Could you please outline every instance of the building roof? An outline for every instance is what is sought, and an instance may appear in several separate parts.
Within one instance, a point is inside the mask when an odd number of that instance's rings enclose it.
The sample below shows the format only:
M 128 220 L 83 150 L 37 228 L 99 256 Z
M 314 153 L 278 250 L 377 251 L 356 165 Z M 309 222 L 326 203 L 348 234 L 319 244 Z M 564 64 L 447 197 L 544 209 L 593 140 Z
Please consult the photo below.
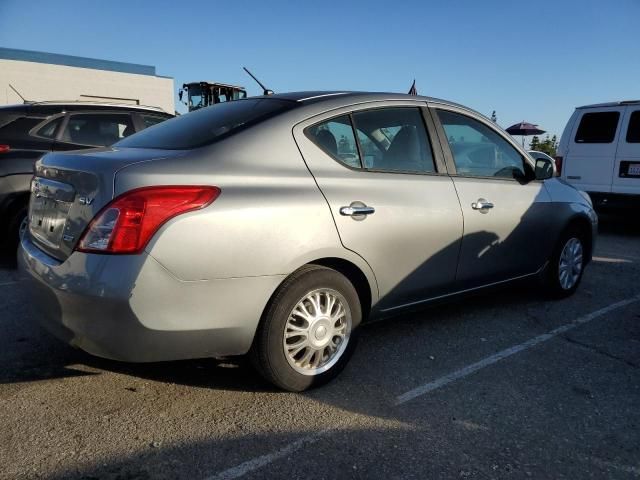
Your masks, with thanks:
M 156 76 L 156 70 L 155 66 L 137 64 L 114 61 L 75 56 L 44 52 L 16 49 L 0 47 L 0 59 L 21 61 L 77 67 L 141 75 Z

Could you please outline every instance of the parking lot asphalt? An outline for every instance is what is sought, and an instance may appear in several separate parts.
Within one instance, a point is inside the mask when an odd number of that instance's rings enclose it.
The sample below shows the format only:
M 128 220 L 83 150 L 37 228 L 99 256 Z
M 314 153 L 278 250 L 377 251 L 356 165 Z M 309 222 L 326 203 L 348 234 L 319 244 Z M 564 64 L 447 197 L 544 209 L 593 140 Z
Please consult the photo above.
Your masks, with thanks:
M 303 394 L 281 393 L 262 381 L 242 359 L 191 361 L 132 365 L 98 359 L 61 343 L 40 330 L 17 271 L 0 268 L 0 478 L 220 479 L 225 478 L 522 478 L 640 478 L 640 220 L 603 217 L 594 260 L 587 270 L 582 284 L 575 296 L 561 301 L 543 301 L 529 284 L 495 291 L 364 326 L 357 351 L 343 374 L 331 384 Z

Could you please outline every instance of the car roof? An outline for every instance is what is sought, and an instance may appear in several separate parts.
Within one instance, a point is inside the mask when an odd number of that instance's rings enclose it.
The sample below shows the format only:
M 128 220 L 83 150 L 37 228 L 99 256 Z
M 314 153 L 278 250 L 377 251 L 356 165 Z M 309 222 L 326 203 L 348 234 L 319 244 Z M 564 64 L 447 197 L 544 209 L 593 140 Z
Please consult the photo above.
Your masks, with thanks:
M 0 113 L 17 112 L 17 113 L 34 114 L 40 113 L 49 114 L 65 111 L 92 110 L 117 110 L 156 113 L 163 115 L 174 116 L 158 107 L 126 104 L 101 102 L 73 101 L 42 101 L 40 102 L 27 102 L 23 104 L 17 104 L 0 106 Z
M 578 109 L 598 108 L 603 107 L 612 107 L 630 105 L 640 105 L 640 100 L 622 100 L 624 101 L 609 102 L 594 104 L 584 105 L 575 108 Z
M 270 98 L 293 101 L 304 104 L 314 104 L 341 99 L 348 103 L 352 101 L 372 101 L 395 100 L 410 100 L 437 103 L 463 108 L 469 111 L 469 108 L 459 104 L 438 98 L 389 92 L 348 91 L 302 91 L 283 93 L 251 98 Z

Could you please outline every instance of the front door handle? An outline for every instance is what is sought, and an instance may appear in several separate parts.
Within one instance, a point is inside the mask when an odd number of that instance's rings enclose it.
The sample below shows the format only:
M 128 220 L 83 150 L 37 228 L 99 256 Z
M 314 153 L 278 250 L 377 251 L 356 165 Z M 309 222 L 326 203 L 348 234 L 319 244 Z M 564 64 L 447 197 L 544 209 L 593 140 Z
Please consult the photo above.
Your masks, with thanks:
M 482 212 L 483 213 L 487 213 L 488 210 L 494 208 L 494 204 L 482 198 L 480 198 L 475 202 L 471 204 L 471 206 L 474 210 L 478 210 Z
M 374 207 L 368 206 L 355 206 L 351 205 L 349 206 L 345 206 L 341 207 L 339 211 L 341 215 L 346 216 L 352 216 L 369 215 L 374 213 L 375 211 Z

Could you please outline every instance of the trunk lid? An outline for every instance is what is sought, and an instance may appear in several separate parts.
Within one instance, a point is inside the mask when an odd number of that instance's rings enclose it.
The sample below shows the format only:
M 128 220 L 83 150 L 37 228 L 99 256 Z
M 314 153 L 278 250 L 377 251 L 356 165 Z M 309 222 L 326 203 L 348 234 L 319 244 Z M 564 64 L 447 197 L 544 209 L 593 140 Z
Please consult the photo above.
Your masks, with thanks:
M 31 186 L 31 196 L 29 208 L 29 232 L 35 244 L 46 253 L 63 262 L 73 251 L 86 227 L 95 216 L 114 197 L 114 179 L 119 170 L 135 163 L 151 161 L 184 154 L 180 151 L 155 150 L 151 149 L 127 149 L 107 148 L 61 153 L 49 153 L 36 163 L 34 176 Z

